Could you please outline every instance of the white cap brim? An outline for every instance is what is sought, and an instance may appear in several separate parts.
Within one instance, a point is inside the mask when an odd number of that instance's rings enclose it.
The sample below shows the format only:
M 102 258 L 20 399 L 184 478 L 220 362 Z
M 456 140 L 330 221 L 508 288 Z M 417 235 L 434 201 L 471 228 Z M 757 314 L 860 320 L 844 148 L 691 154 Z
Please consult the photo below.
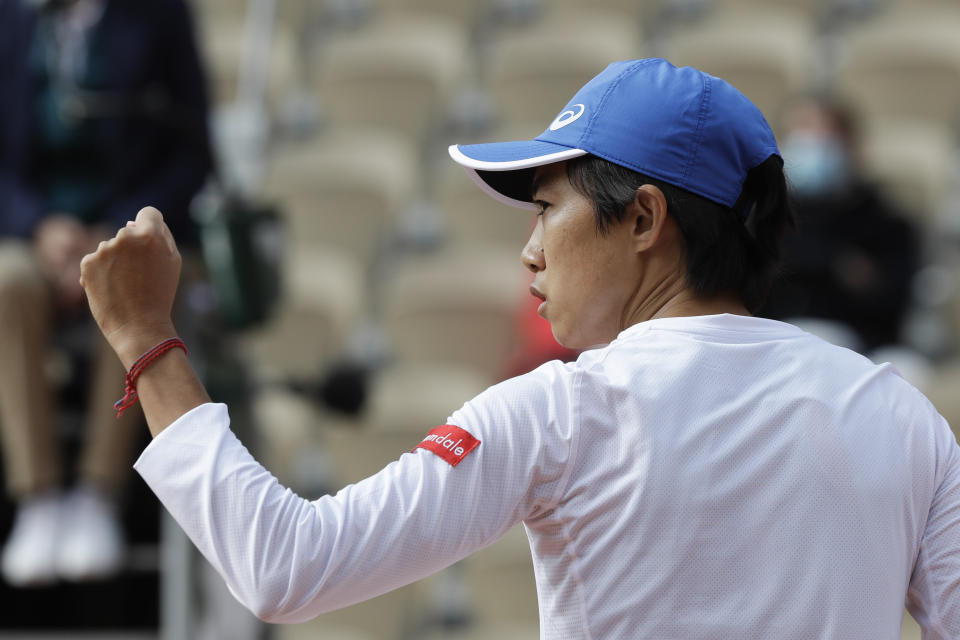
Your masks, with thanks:
M 490 177 L 488 172 L 503 172 L 518 171 L 563 161 L 586 155 L 588 151 L 537 140 L 501 142 L 467 145 L 451 145 L 448 149 L 449 154 L 453 160 L 464 167 L 471 178 L 482 190 L 497 200 L 512 207 L 534 211 L 538 208 L 532 202 L 518 198 L 519 193 L 509 193 L 499 189 L 490 183 L 484 176 Z

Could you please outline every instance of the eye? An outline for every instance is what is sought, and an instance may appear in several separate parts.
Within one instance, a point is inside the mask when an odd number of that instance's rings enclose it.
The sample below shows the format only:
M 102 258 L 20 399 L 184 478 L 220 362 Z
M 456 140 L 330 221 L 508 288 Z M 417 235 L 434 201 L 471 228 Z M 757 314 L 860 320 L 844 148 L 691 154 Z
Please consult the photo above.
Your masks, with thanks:
M 542 216 L 550 206 L 550 204 L 542 200 L 535 200 L 534 203 L 538 208 L 537 213 L 538 216 Z

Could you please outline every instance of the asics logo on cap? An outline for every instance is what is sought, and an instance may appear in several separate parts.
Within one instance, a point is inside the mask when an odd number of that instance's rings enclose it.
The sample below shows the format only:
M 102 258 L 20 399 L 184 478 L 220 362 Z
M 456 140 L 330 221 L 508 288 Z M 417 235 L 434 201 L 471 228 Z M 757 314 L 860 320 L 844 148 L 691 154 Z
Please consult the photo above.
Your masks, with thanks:
M 554 121 L 550 124 L 549 129 L 551 131 L 555 131 L 577 120 L 584 112 L 585 108 L 585 104 L 574 104 L 572 109 L 567 110 L 558 115 Z M 574 111 L 573 109 L 578 109 L 580 110 Z

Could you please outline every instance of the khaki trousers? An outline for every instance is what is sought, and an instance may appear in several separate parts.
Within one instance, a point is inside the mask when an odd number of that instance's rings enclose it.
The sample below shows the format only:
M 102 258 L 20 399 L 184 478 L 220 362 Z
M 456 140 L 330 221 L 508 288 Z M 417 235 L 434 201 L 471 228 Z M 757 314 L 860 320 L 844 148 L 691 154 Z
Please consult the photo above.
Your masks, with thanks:
M 15 499 L 43 490 L 57 487 L 61 481 L 61 449 L 55 421 L 55 392 L 45 372 L 55 321 L 52 289 L 40 272 L 28 242 L 0 238 L 0 441 L 3 451 L 7 491 Z M 90 481 L 109 491 L 119 490 L 128 476 L 133 461 L 131 448 L 143 419 L 139 407 L 129 409 L 118 420 L 112 405 L 123 393 L 125 371 L 105 340 L 96 332 L 84 437 L 79 468 L 80 479 Z

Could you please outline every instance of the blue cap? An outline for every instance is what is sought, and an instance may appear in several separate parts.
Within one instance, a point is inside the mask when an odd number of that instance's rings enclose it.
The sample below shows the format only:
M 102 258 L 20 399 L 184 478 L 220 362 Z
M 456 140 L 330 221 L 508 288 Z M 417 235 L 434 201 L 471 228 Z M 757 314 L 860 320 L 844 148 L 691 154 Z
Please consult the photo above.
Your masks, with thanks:
M 449 146 L 449 153 L 487 193 L 513 207 L 536 209 L 529 196 L 529 170 L 535 167 L 591 154 L 689 191 L 731 208 L 739 197 L 748 172 L 778 151 L 772 130 L 757 107 L 729 83 L 690 67 L 678 68 L 661 58 L 615 62 L 581 88 L 543 133 L 533 140 Z

